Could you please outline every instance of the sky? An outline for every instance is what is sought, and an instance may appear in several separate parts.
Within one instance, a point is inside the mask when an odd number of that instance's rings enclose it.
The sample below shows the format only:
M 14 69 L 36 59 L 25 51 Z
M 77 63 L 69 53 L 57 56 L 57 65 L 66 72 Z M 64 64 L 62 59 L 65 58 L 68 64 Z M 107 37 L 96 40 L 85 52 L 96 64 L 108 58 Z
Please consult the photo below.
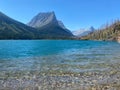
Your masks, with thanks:
M 91 26 L 98 28 L 102 25 L 106 23 L 116 19 L 120 19 L 120 0 L 0 0 L 0 11 L 4 13 L 14 19 L 24 23 L 26 24 L 27 23 L 36 15 L 41 12 L 49 12 L 54 11 L 58 20 L 61 20 L 67 28 L 73 31 L 74 30 L 78 30 L 81 28 L 88 28 Z

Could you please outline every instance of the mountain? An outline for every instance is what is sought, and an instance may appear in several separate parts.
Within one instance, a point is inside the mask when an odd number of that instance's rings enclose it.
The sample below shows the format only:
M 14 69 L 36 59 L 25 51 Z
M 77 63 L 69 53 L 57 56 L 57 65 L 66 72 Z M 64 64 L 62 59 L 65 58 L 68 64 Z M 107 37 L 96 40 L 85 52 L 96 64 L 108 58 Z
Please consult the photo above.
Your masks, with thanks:
M 63 23 L 62 21 L 58 20 L 58 25 L 64 29 L 67 29 Z
M 87 29 L 82 29 L 71 32 L 74 33 L 72 34 L 78 37 L 86 36 L 87 35 L 95 31 L 94 27 L 91 26 L 91 27 Z
M 95 31 L 95 32 L 92 33 L 88 35 L 81 37 L 81 39 L 94 40 L 106 40 L 104 41 L 109 40 L 120 41 L 120 21 L 119 20 L 115 20 L 117 21 L 113 21 L 115 22 L 109 25 L 107 23 L 105 27 Z
M 39 33 L 39 34 L 43 34 L 38 38 L 48 38 L 46 37 L 51 38 L 57 38 L 55 39 L 60 38 L 69 38 L 73 37 L 73 34 L 66 28 L 65 28 L 64 24 L 60 21 L 58 21 L 56 17 L 54 12 L 47 12 L 43 13 L 40 13 L 33 18 L 28 24 L 28 26 L 30 26 L 34 28 L 38 29 Z
M 40 17 L 37 17 L 31 21 L 34 21 L 29 25 L 32 25 L 32 27 L 24 24 L 9 17 L 1 12 L 0 13 L 0 39 L 68 39 L 72 37 L 73 36 L 69 31 L 58 24 L 58 21 L 56 21 L 56 18 L 54 13 L 52 11 L 51 15 L 50 13 L 45 14 L 47 13 L 42 13 L 38 15 Z
M 32 39 L 36 38 L 36 36 L 37 30 L 28 26 L 13 19 L 9 17 L 1 12 L 0 13 L 0 39 Z
M 57 25 L 58 23 L 56 19 L 56 17 L 54 13 L 55 12 L 49 12 L 45 13 L 40 13 L 33 18 L 28 24 L 28 25 L 32 27 L 39 28 L 47 25 L 54 24 L 52 25 Z

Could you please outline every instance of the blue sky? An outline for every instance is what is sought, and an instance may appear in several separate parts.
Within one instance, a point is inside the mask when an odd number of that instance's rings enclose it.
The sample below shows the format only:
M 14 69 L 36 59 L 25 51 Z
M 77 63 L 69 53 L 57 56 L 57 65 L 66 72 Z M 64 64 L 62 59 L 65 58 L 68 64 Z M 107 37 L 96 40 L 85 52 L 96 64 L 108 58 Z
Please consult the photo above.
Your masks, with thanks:
M 106 22 L 110 22 L 111 20 L 118 19 L 120 18 L 120 0 L 0 0 L 0 11 L 13 18 L 24 23 L 26 23 L 30 21 L 33 17 L 34 16 L 40 12 L 46 12 L 53 11 L 55 12 L 58 19 L 62 21 L 65 25 L 65 26 L 71 30 L 77 30 L 81 28 L 87 28 L 91 26 L 93 26 L 96 28 L 97 28 L 106 23 Z

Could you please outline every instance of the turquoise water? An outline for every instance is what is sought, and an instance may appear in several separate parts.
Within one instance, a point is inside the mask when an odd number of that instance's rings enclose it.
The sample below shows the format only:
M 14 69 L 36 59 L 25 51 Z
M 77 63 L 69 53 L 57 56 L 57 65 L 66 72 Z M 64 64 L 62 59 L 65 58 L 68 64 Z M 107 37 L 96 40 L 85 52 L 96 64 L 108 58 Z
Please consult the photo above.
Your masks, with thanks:
M 48 72 L 53 72 L 51 73 L 57 72 L 61 72 L 59 71 L 66 72 L 76 72 L 95 71 L 102 71 L 107 70 L 109 69 L 111 64 L 113 64 L 120 63 L 120 44 L 116 42 L 112 42 L 94 41 L 88 41 L 70 40 L 1 40 L 0 43 L 0 70 L 1 72 L 6 71 L 6 72 L 20 71 L 29 71 Z

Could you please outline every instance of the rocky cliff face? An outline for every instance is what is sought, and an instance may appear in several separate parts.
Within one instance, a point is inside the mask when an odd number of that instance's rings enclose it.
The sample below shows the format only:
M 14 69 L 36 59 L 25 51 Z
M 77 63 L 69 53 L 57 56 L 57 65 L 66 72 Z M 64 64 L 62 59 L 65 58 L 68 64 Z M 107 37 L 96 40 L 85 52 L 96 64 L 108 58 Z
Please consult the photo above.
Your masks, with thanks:
M 48 12 L 46 13 L 40 13 L 33 18 L 28 24 L 29 26 L 33 27 L 38 28 L 48 25 L 53 24 L 54 25 L 58 25 L 58 23 L 54 12 Z
M 58 21 L 56 17 L 54 12 L 49 12 L 45 13 L 40 13 L 33 18 L 28 24 L 28 26 L 30 26 L 38 29 L 40 33 L 42 33 L 44 38 L 44 36 L 47 37 L 55 37 L 53 38 L 60 37 L 58 38 L 62 37 L 60 38 L 65 37 L 63 38 L 69 37 L 73 37 L 73 33 L 72 35 L 71 31 L 68 30 L 61 21 Z
M 29 26 L 33 27 L 38 28 L 48 25 L 51 25 L 49 24 L 59 26 L 64 29 L 67 29 L 63 23 L 62 21 L 58 20 L 57 19 L 54 12 L 45 12 L 47 13 L 43 12 L 45 13 L 40 13 L 33 18 L 28 24 L 28 26 Z

